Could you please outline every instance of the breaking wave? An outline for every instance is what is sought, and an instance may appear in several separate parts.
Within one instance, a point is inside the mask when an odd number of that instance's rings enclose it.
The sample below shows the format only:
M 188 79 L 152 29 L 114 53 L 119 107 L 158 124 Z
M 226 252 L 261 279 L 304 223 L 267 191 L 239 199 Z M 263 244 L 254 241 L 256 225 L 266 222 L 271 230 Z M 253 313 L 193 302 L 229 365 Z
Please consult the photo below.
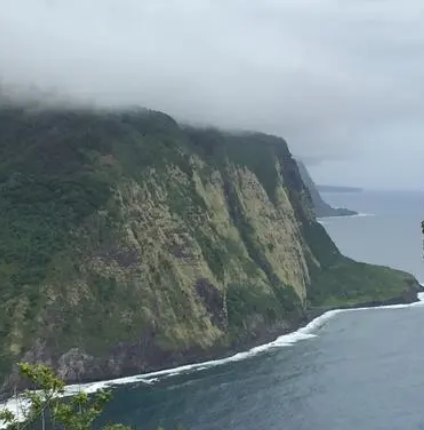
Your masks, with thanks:
M 371 308 L 339 309 L 328 311 L 310 322 L 305 326 L 292 333 L 286 334 L 279 337 L 273 341 L 250 349 L 225 358 L 207 361 L 202 363 L 184 365 L 175 368 L 128 377 L 91 383 L 74 385 L 70 385 L 66 387 L 64 396 L 72 396 L 83 390 L 88 393 L 93 393 L 102 389 L 130 384 L 141 383 L 151 385 L 163 378 L 167 378 L 178 375 L 202 370 L 228 363 L 236 362 L 248 359 L 269 350 L 277 348 L 289 347 L 298 342 L 307 340 L 318 336 L 318 331 L 322 327 L 338 314 L 349 312 L 355 312 L 372 309 L 378 311 L 388 309 L 400 309 L 424 306 L 424 292 L 418 294 L 418 302 L 407 304 L 390 305 Z M 0 408 L 6 408 L 20 418 L 29 404 L 18 398 L 16 399 L 9 399 L 6 403 L 0 404 Z M 1 422 L 0 428 L 4 428 Z

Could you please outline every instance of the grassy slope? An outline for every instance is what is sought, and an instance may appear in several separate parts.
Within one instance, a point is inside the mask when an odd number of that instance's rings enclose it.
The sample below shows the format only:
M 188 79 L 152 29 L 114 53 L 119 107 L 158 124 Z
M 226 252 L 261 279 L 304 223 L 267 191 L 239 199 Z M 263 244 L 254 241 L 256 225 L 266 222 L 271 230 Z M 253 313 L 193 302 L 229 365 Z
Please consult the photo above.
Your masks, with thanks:
M 346 307 L 375 302 L 387 302 L 393 299 L 399 298 L 403 295 L 407 296 L 410 291 L 411 287 L 415 289 L 418 287 L 414 278 L 410 274 L 386 267 L 357 262 L 348 259 L 344 259 L 326 271 L 321 272 L 315 279 L 314 287 L 310 297 L 311 302 L 314 307 L 327 308 L 337 308 Z
M 100 355 L 121 342 L 139 341 L 145 346 L 136 368 L 149 365 L 159 350 L 166 354 L 195 347 L 207 349 L 217 344 L 226 345 L 281 321 L 298 319 L 308 304 L 329 306 L 399 295 L 410 285 L 394 271 L 344 260 L 322 226 L 314 221 L 310 206 L 310 198 L 284 140 L 261 134 L 237 136 L 212 130 L 183 129 L 164 114 L 64 112 L 31 114 L 12 109 L 0 111 L 0 338 L 0 374 L 7 373 L 11 363 L 39 341 L 34 358 L 45 358 L 77 346 L 89 354 Z

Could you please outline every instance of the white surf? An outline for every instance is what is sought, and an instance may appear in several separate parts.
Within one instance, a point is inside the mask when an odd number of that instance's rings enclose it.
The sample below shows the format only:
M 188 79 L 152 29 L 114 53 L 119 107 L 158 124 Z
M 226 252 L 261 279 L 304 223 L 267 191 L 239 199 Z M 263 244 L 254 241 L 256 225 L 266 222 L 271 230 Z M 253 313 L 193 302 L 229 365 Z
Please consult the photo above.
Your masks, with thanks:
M 175 376 L 180 374 L 203 370 L 228 363 L 241 361 L 257 355 L 271 349 L 291 346 L 295 343 L 316 337 L 320 328 L 337 315 L 346 312 L 357 312 L 371 309 L 378 311 L 388 309 L 400 309 L 416 307 L 424 307 L 424 293 L 418 293 L 418 302 L 410 304 L 403 304 L 383 306 L 372 308 L 338 309 L 329 311 L 311 321 L 305 326 L 292 333 L 286 334 L 279 337 L 273 341 L 250 349 L 225 358 L 207 361 L 202 363 L 190 364 L 160 371 L 147 373 L 134 376 L 85 384 L 71 385 L 66 387 L 64 396 L 71 396 L 82 390 L 88 393 L 93 393 L 99 390 L 116 386 L 136 383 L 153 384 L 160 379 Z M 9 400 L 0 405 L 0 409 L 5 408 L 11 411 L 21 420 L 29 404 L 18 397 Z M 0 422 L 0 428 L 5 428 L 4 424 Z

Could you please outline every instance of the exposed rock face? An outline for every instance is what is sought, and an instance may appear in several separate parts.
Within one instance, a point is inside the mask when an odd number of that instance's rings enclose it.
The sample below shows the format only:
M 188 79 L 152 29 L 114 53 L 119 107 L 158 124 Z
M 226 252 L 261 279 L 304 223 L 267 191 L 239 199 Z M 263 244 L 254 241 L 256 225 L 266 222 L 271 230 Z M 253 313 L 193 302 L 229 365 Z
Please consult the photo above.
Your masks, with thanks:
M 263 134 L 235 134 L 181 127 L 167 116 L 159 113 L 28 112 L 20 109 L 2 109 L 0 114 L 0 291 L 2 298 L 0 305 L 0 375 L 6 390 L 16 383 L 16 375 L 11 372 L 13 362 L 21 359 L 52 364 L 68 382 L 110 378 L 153 370 L 217 356 L 288 331 L 305 321 L 309 307 L 323 309 L 343 303 L 353 304 L 373 300 L 386 300 L 417 289 L 413 278 L 404 273 L 353 262 L 343 257 L 315 217 L 310 196 L 284 140 Z

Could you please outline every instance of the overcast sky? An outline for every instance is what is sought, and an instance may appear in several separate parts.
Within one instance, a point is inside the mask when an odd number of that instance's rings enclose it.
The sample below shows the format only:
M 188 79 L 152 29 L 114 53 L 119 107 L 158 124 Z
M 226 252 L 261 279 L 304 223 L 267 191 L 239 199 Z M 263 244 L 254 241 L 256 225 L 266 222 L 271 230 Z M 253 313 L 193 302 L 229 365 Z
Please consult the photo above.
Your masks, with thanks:
M 347 184 L 369 187 L 420 188 L 424 185 L 424 0 L 73 0 L 1 0 L 0 17 L 0 75 L 3 85 L 18 87 L 36 86 L 102 105 L 136 104 L 165 111 L 183 120 L 276 133 L 287 139 L 293 153 L 325 161 L 310 168 L 316 182 Z

